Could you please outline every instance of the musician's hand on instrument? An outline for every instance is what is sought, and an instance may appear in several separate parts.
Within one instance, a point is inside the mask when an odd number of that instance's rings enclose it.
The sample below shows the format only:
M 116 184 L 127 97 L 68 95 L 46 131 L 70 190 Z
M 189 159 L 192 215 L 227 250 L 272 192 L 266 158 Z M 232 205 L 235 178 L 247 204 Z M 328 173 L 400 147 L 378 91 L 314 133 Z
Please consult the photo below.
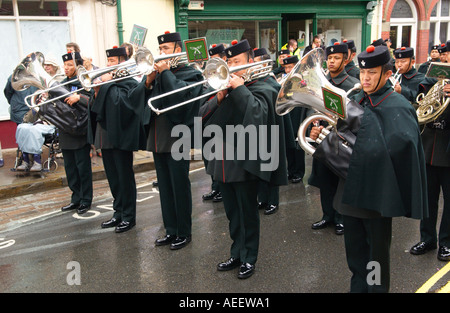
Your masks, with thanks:
M 150 88 L 151 84 L 152 84 L 156 77 L 157 71 L 155 71 L 157 70 L 153 71 L 149 74 L 147 75 L 146 82 L 145 84 L 147 88 Z
M 400 93 L 401 93 L 401 91 L 402 89 L 400 84 L 398 83 L 396 83 L 396 85 L 394 87 L 395 92 Z
M 231 76 L 231 78 L 228 85 L 230 87 L 233 89 L 234 89 L 242 85 L 244 85 L 244 79 L 239 76 L 236 75 L 232 73 Z
M 443 90 L 446 96 L 449 96 L 450 94 L 450 84 L 445 84 L 443 88 Z
M 100 79 L 101 79 L 102 82 L 108 81 L 113 79 L 113 75 L 110 71 L 109 73 L 106 73 L 102 75 Z
M 222 101 L 226 96 L 228 92 L 228 91 L 229 90 L 225 89 L 220 91 L 216 94 L 218 103 L 220 105 Z
M 324 127 L 322 126 L 316 127 L 318 126 L 314 126 L 313 128 L 312 126 L 309 137 L 313 140 L 315 141 L 319 136 L 321 132 Z
M 162 60 L 158 62 L 154 65 L 156 72 L 157 70 L 160 74 L 161 73 L 165 70 L 169 70 L 171 68 L 166 60 Z
M 71 106 L 75 103 L 79 101 L 81 97 L 79 96 L 81 95 L 76 94 L 72 94 L 72 95 L 66 98 L 65 98 L 64 102 L 65 102 Z

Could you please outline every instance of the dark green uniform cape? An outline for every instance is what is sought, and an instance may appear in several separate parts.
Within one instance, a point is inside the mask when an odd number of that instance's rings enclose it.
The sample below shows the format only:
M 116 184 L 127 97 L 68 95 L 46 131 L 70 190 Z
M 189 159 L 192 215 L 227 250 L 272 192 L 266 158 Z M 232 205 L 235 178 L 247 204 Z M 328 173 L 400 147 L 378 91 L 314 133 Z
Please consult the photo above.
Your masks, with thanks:
M 343 195 L 342 203 L 358 208 L 373 210 L 385 217 L 392 217 L 403 216 L 421 219 L 428 216 L 425 160 L 416 113 L 404 97 L 394 92 L 388 83 L 382 88 L 369 96 L 362 91 L 353 97 L 363 106 L 364 112 L 351 158 Z
M 353 60 L 352 61 L 348 63 L 345 67 L 345 70 L 347 74 L 359 80 L 360 80 L 360 70 L 356 65 Z
M 400 85 L 401 85 L 401 94 L 407 98 L 411 103 L 415 103 L 419 90 L 419 86 L 422 81 L 425 77 L 422 73 L 418 72 L 415 68 L 412 68 L 411 70 L 406 73 L 402 74 L 402 77 Z
M 187 125 L 192 131 L 194 123 L 194 117 L 197 116 L 200 104 L 203 99 L 201 99 L 158 115 L 153 111 L 150 120 L 150 131 L 147 145 L 147 149 L 154 152 L 171 152 L 172 144 L 179 138 L 170 136 L 173 127 L 180 124 Z M 182 65 L 170 70 L 166 70 L 156 76 L 151 93 L 151 98 L 192 84 L 204 80 L 201 72 L 187 65 Z M 162 109 L 167 108 L 177 104 L 201 95 L 203 88 L 202 84 L 197 86 L 151 102 L 155 108 Z M 191 136 L 191 147 L 195 136 Z
M 134 78 L 130 78 L 119 81 L 101 85 L 96 98 L 94 99 L 91 110 L 91 125 L 89 132 L 89 137 L 90 143 L 94 143 L 95 127 L 97 121 L 107 133 L 107 138 L 114 148 L 127 151 L 135 151 L 145 149 L 146 138 L 142 118 L 145 102 L 144 81 L 139 84 Z
M 226 98 L 217 106 L 217 96 L 209 100 L 201 107 L 200 112 L 205 127 L 209 125 L 218 125 L 222 130 L 225 141 L 223 147 L 223 160 L 214 159 L 208 162 L 208 174 L 213 175 L 214 180 L 225 182 L 247 181 L 250 177 L 245 175 L 244 171 L 274 185 L 287 185 L 287 175 L 284 134 L 281 127 L 283 119 L 275 113 L 274 105 L 279 92 L 263 81 L 254 80 L 229 92 Z M 262 148 L 260 144 L 253 142 L 250 146 L 247 137 L 245 141 L 245 158 L 238 157 L 239 150 L 243 148 L 239 143 L 245 134 L 238 134 L 234 141 L 234 155 L 231 160 L 226 158 L 226 145 L 229 140 L 226 136 L 226 125 L 234 126 L 241 125 L 245 128 L 252 125 L 256 126 L 258 139 L 266 140 L 267 147 Z M 256 151 L 256 158 L 252 159 L 249 156 L 249 146 L 264 150 L 263 152 L 278 158 L 278 166 L 269 170 L 265 169 L 263 165 L 267 165 L 274 160 L 261 158 L 260 151 Z M 278 132 L 278 148 L 276 152 L 271 151 L 271 125 L 276 125 Z M 266 125 L 267 132 L 262 139 L 259 126 Z
M 425 75 L 428 70 L 429 66 L 431 63 L 431 61 L 429 61 L 422 63 L 419 67 L 418 72 L 423 74 Z

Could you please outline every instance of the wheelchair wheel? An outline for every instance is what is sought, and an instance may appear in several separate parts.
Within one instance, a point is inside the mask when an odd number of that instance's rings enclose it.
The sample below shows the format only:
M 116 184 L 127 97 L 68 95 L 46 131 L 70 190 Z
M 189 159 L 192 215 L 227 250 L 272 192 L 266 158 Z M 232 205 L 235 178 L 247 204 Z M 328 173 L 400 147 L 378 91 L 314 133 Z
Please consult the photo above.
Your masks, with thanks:
M 51 159 L 47 159 L 43 164 L 43 171 L 56 171 L 56 170 L 58 167 L 58 165 L 56 161 L 52 158 Z

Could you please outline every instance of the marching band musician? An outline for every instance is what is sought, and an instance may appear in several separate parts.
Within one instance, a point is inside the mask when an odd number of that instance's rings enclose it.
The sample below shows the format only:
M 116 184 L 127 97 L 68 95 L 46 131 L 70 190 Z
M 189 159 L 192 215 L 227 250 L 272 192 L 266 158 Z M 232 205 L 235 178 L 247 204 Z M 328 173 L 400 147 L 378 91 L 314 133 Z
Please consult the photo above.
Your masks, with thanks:
M 90 148 L 86 133 L 74 135 L 68 133 L 61 129 L 58 129 L 59 133 L 59 144 L 62 151 L 64 162 L 64 166 L 69 187 L 72 192 L 71 203 L 61 208 L 62 212 L 76 209 L 78 214 L 86 213 L 90 208 L 93 197 L 92 172 L 90 154 Z M 70 52 L 62 56 L 64 64 L 64 70 L 66 77 L 61 83 L 65 83 L 71 80 L 71 83 L 63 86 L 71 91 L 80 89 L 80 92 L 74 93 L 64 99 L 64 102 L 72 106 L 74 103 L 79 102 L 87 107 L 93 93 L 84 91 L 80 83 L 77 79 L 77 66 L 83 64 L 83 60 L 79 52 Z
M 134 227 L 136 223 L 136 203 L 137 193 L 133 165 L 133 152 L 145 148 L 145 132 L 141 116 L 144 108 L 144 91 L 138 92 L 137 86 L 138 82 L 133 78 L 127 78 L 94 87 L 95 97 L 90 109 L 90 121 L 89 134 L 90 142 L 95 145 L 95 149 L 101 149 L 105 171 L 113 198 L 113 206 L 114 212 L 112 218 L 102 223 L 101 228 L 110 228 L 115 227 L 115 232 L 119 233 L 127 231 Z M 127 53 L 125 47 L 116 47 L 106 50 L 107 66 L 117 65 L 127 60 Z M 110 72 L 101 76 L 101 82 L 113 80 L 115 74 Z
M 226 271 L 239 267 L 238 278 L 245 279 L 253 275 L 258 255 L 259 246 L 260 228 L 257 198 L 259 179 L 268 181 L 276 185 L 286 184 L 286 167 L 282 165 L 285 160 L 280 157 L 278 167 L 269 170 L 261 168 L 264 162 L 259 154 L 255 160 L 248 158 L 243 159 L 236 159 L 237 151 L 231 157 L 226 154 L 232 145 L 237 149 L 244 149 L 248 152 L 251 143 L 247 139 L 244 146 L 227 137 L 223 138 L 222 151 L 223 159 L 213 158 L 208 162 L 207 172 L 219 182 L 226 214 L 229 221 L 229 230 L 232 241 L 229 259 L 217 265 L 217 270 Z M 244 81 L 242 77 L 246 70 L 232 73 L 229 83 L 229 89 L 220 91 L 216 95 L 201 106 L 200 111 L 204 125 L 217 125 L 222 129 L 222 133 L 226 135 L 226 127 L 232 125 L 241 125 L 245 127 L 253 125 L 258 128 L 265 125 L 277 125 L 278 118 L 273 108 L 278 94 L 277 90 L 261 80 Z M 245 38 L 241 42 L 233 41 L 231 46 L 225 50 L 228 60 L 229 67 L 253 63 L 253 51 Z M 280 144 L 284 142 L 281 137 L 285 134 L 278 133 Z M 266 134 L 271 139 L 271 132 L 269 128 Z M 280 146 L 280 150 L 285 148 Z
M 185 247 L 191 240 L 192 216 L 192 199 L 189 172 L 190 159 L 181 158 L 177 160 L 172 157 L 172 145 L 180 138 L 171 135 L 172 129 L 178 125 L 187 125 L 192 131 L 194 118 L 198 113 L 199 101 L 194 102 L 158 115 L 152 112 L 149 127 L 149 135 L 147 141 L 147 150 L 152 151 L 157 175 L 160 197 L 162 216 L 166 234 L 154 242 L 156 246 L 170 245 L 170 249 L 175 250 Z M 153 97 L 172 91 L 203 80 L 201 72 L 186 64 L 178 64 L 174 69 L 169 65 L 167 60 L 161 60 L 154 65 L 155 71 L 147 76 L 147 87 L 152 90 L 148 93 Z M 157 37 L 161 54 L 170 54 L 182 52 L 181 35 L 177 32 L 167 32 Z M 160 109 L 165 108 L 200 95 L 202 91 L 203 86 L 197 86 L 171 96 L 165 97 L 155 101 L 155 106 Z
M 363 90 L 352 98 L 360 104 L 364 110 L 350 161 L 346 179 L 340 178 L 334 203 L 336 210 L 343 215 L 345 228 L 344 239 L 348 266 L 352 273 L 350 292 L 388 292 L 390 283 L 390 247 L 392 232 L 392 217 L 403 216 L 420 219 L 427 217 L 425 162 L 416 112 L 405 98 L 394 92 L 387 81 L 392 74 L 392 69 L 390 53 L 386 46 L 370 46 L 357 57 L 361 72 L 360 79 Z M 380 271 L 379 282 L 369 282 L 368 275 L 375 263 Z M 317 138 L 318 133 L 311 131 L 310 138 Z
M 415 105 L 418 92 L 418 88 L 420 83 L 423 79 L 425 77 L 423 73 L 418 72 L 414 67 L 415 62 L 414 49 L 409 47 L 401 47 L 401 48 L 394 50 L 395 62 L 395 67 L 398 71 L 398 74 L 401 75 L 394 87 L 394 90 L 399 93 L 406 97 L 406 99 Z
M 353 60 L 356 55 L 356 47 L 354 41 L 345 39 L 343 43 L 347 44 L 348 48 L 348 62 L 345 66 L 345 70 L 347 74 L 359 80 L 359 75 L 360 71 L 358 67 L 356 65 Z
M 427 61 L 421 64 L 418 70 L 418 72 L 425 74 L 427 73 L 429 66 L 431 63 L 432 62 L 440 62 L 440 54 L 438 49 L 439 47 L 439 45 L 433 45 L 430 50 L 430 54 L 429 55 L 430 59 Z
M 420 255 L 437 248 L 437 243 L 439 248 L 437 254 L 437 258 L 442 261 L 450 261 L 450 110 L 448 106 L 443 112 L 432 121 L 427 123 L 423 129 L 422 136 L 423 148 L 425 153 L 426 161 L 428 196 L 429 217 L 421 220 L 420 227 L 420 241 L 410 249 L 410 253 L 414 255 Z M 420 85 L 420 91 L 426 94 L 432 86 L 438 82 L 437 78 L 430 77 L 425 77 Z M 436 229 L 440 194 L 441 188 L 444 202 L 442 215 L 438 234 Z M 449 41 L 447 41 L 447 45 L 443 44 L 438 48 L 441 52 L 447 53 Z M 450 96 L 450 85 L 446 84 L 443 88 L 443 93 Z M 447 63 L 446 56 L 443 63 Z M 433 101 L 440 101 L 436 99 Z
M 313 158 L 312 170 L 308 182 L 311 185 L 320 188 L 320 197 L 323 215 L 321 220 L 312 224 L 312 229 L 322 229 L 331 224 L 335 224 L 335 233 L 341 236 L 344 232 L 344 228 L 342 215 L 335 210 L 333 206 L 333 201 L 336 191 L 339 179 L 337 175 L 332 172 L 323 162 Z M 326 77 L 331 84 L 346 91 L 352 89 L 360 80 L 349 75 L 345 69 L 350 59 L 348 56 L 349 51 L 351 51 L 346 43 L 341 43 L 337 42 L 333 45 L 331 45 L 326 48 L 327 67 L 329 71 Z
M 218 182 L 214 181 L 214 179 L 212 179 L 211 190 L 210 192 L 203 195 L 202 194 L 202 199 L 205 200 L 213 200 L 213 202 L 218 202 L 222 201 L 222 196 L 220 192 L 220 188 Z M 217 57 L 221 58 L 226 61 L 225 48 L 223 44 L 213 44 L 211 48 L 208 51 L 210 58 L 214 58 Z M 207 162 L 209 161 L 204 158 L 203 159 L 205 164 L 205 168 L 207 168 Z M 208 88 L 205 92 L 209 92 Z
M 266 216 L 274 213 L 278 210 L 279 200 L 279 185 L 274 185 L 269 182 L 261 180 L 258 187 L 258 209 L 263 209 Z M 289 115 L 283 115 L 279 123 L 280 131 L 286 136 L 284 137 L 285 143 L 281 146 L 285 147 L 288 140 L 291 139 L 292 144 L 296 143 L 292 135 L 292 127 Z M 270 60 L 270 57 L 265 48 L 254 48 L 254 61 L 256 62 L 266 60 Z M 272 71 L 270 74 L 259 79 L 271 85 L 278 93 L 281 87 Z M 285 150 L 280 150 L 280 157 L 285 158 Z M 289 134 L 285 129 L 290 129 Z

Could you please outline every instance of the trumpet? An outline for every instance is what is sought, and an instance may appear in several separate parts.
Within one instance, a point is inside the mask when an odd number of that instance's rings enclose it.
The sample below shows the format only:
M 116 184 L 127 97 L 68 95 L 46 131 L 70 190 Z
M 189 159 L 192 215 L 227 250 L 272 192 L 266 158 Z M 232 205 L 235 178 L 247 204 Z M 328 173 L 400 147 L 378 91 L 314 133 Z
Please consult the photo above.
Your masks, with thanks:
M 390 77 L 389 76 L 389 80 L 390 80 L 392 84 L 392 88 L 394 89 L 396 84 L 401 80 L 401 75 L 403 75 L 399 73 L 399 70 L 401 69 L 398 69 L 395 74 Z
M 205 79 L 199 82 L 153 97 L 148 100 L 148 104 L 152 111 L 154 111 L 157 115 L 185 105 L 205 97 L 216 94 L 220 91 L 228 88 L 227 86 L 231 77 L 230 74 L 244 70 L 248 70 L 242 77 L 246 82 L 266 76 L 271 72 L 272 68 L 271 64 L 273 60 L 265 60 L 233 67 L 228 67 L 227 62 L 220 58 L 213 58 L 208 61 L 202 74 Z M 153 101 L 160 99 L 185 90 L 207 83 L 214 89 L 214 90 L 164 109 L 155 108 L 152 104 Z
M 153 56 L 151 52 L 146 47 L 140 47 L 135 53 L 134 58 L 116 65 L 110 66 L 105 68 L 88 71 L 82 69 L 78 74 L 78 78 L 81 84 L 86 90 L 90 90 L 91 88 L 118 81 L 136 76 L 147 75 L 154 71 L 154 64 L 162 60 L 169 59 L 174 59 L 171 63 L 172 68 L 183 62 L 183 57 L 186 56 L 186 52 L 183 52 L 165 55 L 161 55 L 155 58 Z M 100 76 L 114 71 L 113 79 L 106 81 L 99 80 Z

